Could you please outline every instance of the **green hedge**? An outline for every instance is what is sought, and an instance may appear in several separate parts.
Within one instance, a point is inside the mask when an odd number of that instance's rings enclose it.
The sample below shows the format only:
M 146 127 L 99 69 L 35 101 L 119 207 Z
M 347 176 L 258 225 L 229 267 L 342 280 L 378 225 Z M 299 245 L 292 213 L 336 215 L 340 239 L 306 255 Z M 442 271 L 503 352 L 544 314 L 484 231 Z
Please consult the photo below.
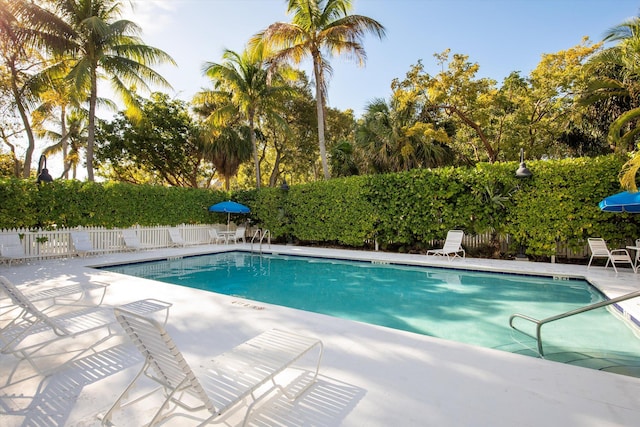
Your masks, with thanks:
M 529 255 L 547 257 L 555 254 L 556 242 L 565 242 L 574 248 L 582 248 L 587 237 L 603 237 L 613 246 L 625 245 L 640 237 L 639 216 L 601 212 L 597 205 L 602 198 L 620 191 L 617 176 L 626 158 L 614 156 L 527 162 L 534 176 L 526 179 L 515 178 L 518 163 L 480 164 L 472 168 L 445 168 L 430 170 L 416 170 L 404 173 L 353 177 L 292 186 L 287 192 L 275 187 L 230 194 L 222 192 L 194 189 L 141 186 L 118 183 L 94 183 L 58 180 L 38 187 L 32 180 L 9 179 L 0 181 L 0 228 L 51 226 L 71 227 L 84 226 L 127 227 L 133 225 L 162 225 L 215 223 L 227 221 L 225 215 L 208 213 L 208 206 L 226 199 L 232 199 L 248 205 L 252 211 L 248 218 L 239 214 L 234 219 L 238 221 L 249 219 L 253 224 L 270 230 L 273 238 L 283 241 L 291 239 L 304 243 L 335 244 L 359 247 L 378 241 L 383 247 L 398 250 L 422 250 L 430 240 L 444 238 L 448 229 L 461 229 L 470 234 L 490 232 L 496 237 L 506 234 L 512 235 L 515 245 L 524 245 Z
M 108 228 L 125 227 L 136 225 L 142 226 L 211 223 L 226 221 L 225 215 L 209 213 L 207 209 L 211 205 L 228 198 L 227 193 L 194 189 L 154 186 L 143 186 L 119 183 L 95 183 L 70 180 L 56 180 L 51 183 L 36 185 L 33 180 L 8 179 L 0 181 L 0 229 L 50 227 L 104 226 Z
M 520 244 L 525 246 L 527 255 L 543 257 L 555 255 L 556 242 L 564 242 L 574 249 L 582 249 L 588 237 L 604 237 L 613 247 L 627 244 L 640 237 L 639 216 L 601 212 L 597 205 L 602 198 L 621 191 L 617 177 L 626 158 L 611 155 L 597 158 L 584 158 L 527 162 L 534 177 L 520 180 L 514 176 L 519 163 L 480 164 L 473 168 L 445 168 L 430 170 L 415 170 L 404 173 L 347 178 L 294 186 L 286 193 L 279 189 L 264 189 L 259 192 L 244 193 L 244 202 L 252 206 L 252 220 L 262 227 L 269 229 L 274 237 L 291 236 L 301 242 L 335 243 L 358 247 L 375 238 L 383 248 L 392 247 L 396 250 L 423 250 L 432 239 L 443 239 L 449 229 L 461 229 L 469 234 L 492 233 L 495 238 L 508 234 L 513 238 L 513 253 Z

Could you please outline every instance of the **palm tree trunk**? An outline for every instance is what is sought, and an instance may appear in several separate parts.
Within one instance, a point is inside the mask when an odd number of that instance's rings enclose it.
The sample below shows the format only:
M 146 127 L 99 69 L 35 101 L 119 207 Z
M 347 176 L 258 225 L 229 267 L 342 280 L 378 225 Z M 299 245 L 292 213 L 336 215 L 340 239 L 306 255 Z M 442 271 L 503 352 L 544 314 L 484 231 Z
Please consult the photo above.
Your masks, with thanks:
M 319 148 L 320 154 L 324 177 L 326 180 L 330 179 L 330 175 L 328 167 L 326 151 L 325 136 L 324 109 L 324 100 L 322 86 L 323 88 L 323 77 L 321 68 L 318 59 L 317 61 L 314 56 L 314 71 L 316 83 L 316 106 L 317 110 L 318 132 Z
M 10 66 L 12 78 L 11 79 L 11 89 L 21 118 L 27 135 L 28 145 L 25 154 L 25 158 L 22 170 L 22 177 L 26 179 L 30 176 L 32 156 L 35 148 L 35 140 L 26 109 L 23 103 L 23 98 L 19 89 L 16 84 L 18 74 L 13 63 Z
M 261 181 L 260 166 L 257 149 L 257 143 L 255 134 L 254 129 L 254 124 L 255 112 L 251 110 L 248 115 L 249 121 L 250 138 L 252 146 L 253 155 L 254 161 L 254 165 L 256 173 L 256 188 L 259 189 Z
M 68 172 L 70 168 L 68 157 L 68 137 L 66 127 L 66 107 L 62 104 L 61 111 L 61 123 L 62 147 L 63 161 L 64 171 L 62 175 L 65 179 L 68 179 Z
M 91 84 L 89 108 L 88 127 L 88 132 L 86 153 L 87 173 L 87 177 L 88 181 L 93 182 L 94 180 L 94 175 L 93 160 L 94 154 L 95 132 L 95 121 L 97 98 L 97 79 L 96 68 L 92 66 L 91 75 Z

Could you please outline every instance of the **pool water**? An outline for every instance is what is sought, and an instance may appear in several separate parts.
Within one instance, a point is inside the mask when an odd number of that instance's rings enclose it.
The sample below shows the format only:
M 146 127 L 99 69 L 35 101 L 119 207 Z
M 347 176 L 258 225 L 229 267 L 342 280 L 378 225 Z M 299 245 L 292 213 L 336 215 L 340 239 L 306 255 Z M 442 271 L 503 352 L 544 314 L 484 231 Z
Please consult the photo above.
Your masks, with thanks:
M 328 315 L 491 348 L 534 355 L 535 341 L 509 328 L 509 315 L 520 313 L 541 319 L 604 300 L 604 296 L 584 280 L 557 280 L 553 278 L 450 269 L 378 264 L 364 262 L 237 252 L 225 253 L 108 267 L 108 270 L 174 284 Z M 586 354 L 596 355 L 600 358 L 626 358 L 640 366 L 640 341 L 629 324 L 605 307 L 546 325 L 542 330 L 546 357 L 564 359 Z

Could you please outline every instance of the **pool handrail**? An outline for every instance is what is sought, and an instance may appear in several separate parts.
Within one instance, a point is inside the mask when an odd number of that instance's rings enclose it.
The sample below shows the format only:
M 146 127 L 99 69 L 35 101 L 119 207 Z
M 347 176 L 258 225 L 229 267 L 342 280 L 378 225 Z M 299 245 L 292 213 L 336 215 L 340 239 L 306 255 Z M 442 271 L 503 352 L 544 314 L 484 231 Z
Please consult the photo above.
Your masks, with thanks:
M 511 328 L 519 332 L 532 338 L 536 339 L 538 352 L 540 356 L 544 356 L 541 332 L 543 325 L 575 315 L 617 303 L 623 301 L 635 298 L 640 296 L 640 291 L 635 291 L 615 298 L 602 301 L 585 306 L 560 314 L 556 315 L 540 320 L 523 314 L 517 313 L 510 316 L 509 320 L 509 324 Z M 520 318 L 536 324 L 536 337 L 523 330 L 517 328 L 513 323 L 515 318 Z
M 251 251 L 253 251 L 253 244 L 257 237 L 259 240 L 259 249 L 261 253 L 262 251 L 262 244 L 264 239 L 267 238 L 269 247 L 271 246 L 271 234 L 269 230 L 267 229 L 257 229 L 252 237 L 251 242 Z

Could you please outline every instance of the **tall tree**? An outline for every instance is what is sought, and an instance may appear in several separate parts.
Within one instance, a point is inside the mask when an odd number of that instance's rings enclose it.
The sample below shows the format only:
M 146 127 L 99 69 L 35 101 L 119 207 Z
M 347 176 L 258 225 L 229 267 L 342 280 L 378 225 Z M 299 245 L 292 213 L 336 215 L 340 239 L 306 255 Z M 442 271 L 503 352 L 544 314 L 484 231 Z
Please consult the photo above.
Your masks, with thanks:
M 256 136 L 256 128 L 261 115 L 277 118 L 278 99 L 284 93 L 288 93 L 290 88 L 278 74 L 270 74 L 261 46 L 251 49 L 245 49 L 241 54 L 227 49 L 223 55 L 223 62 L 219 63 L 206 62 L 203 68 L 204 73 L 212 80 L 215 89 L 199 92 L 193 101 L 198 104 L 221 100 L 227 100 L 210 114 L 210 119 L 213 125 L 218 127 L 239 113 L 244 119 L 249 129 L 256 177 L 256 188 L 260 188 L 261 182 L 260 164 Z
M 608 99 L 621 99 L 627 103 L 627 109 L 621 113 L 610 125 L 608 137 L 609 142 L 619 150 L 630 151 L 636 148 L 640 133 L 640 63 L 640 17 L 634 17 L 610 29 L 605 36 L 604 41 L 618 42 L 615 46 L 606 49 L 593 56 L 588 65 L 597 71 L 605 71 L 597 73 L 598 77 L 589 87 L 583 100 L 587 103 L 592 103 Z M 636 176 L 637 172 L 640 168 L 640 151 L 636 150 L 634 156 L 623 166 L 620 179 L 622 186 L 633 191 L 637 191 Z
M 385 100 L 377 99 L 368 104 L 356 134 L 357 147 L 366 153 L 370 170 L 377 173 L 399 172 L 421 167 L 434 167 L 443 164 L 448 155 L 444 144 L 450 140 L 444 129 L 436 129 L 432 124 L 421 122 L 419 118 L 419 111 L 413 103 L 401 103 L 394 97 L 389 104 Z
M 87 122 L 86 111 L 76 108 L 69 109 L 63 108 L 61 114 L 65 115 L 61 118 L 60 131 L 43 129 L 38 133 L 42 136 L 55 142 L 43 150 L 43 154 L 50 155 L 48 154 L 62 153 L 64 161 L 64 169 L 60 178 L 69 178 L 69 171 L 73 179 L 77 178 L 77 170 L 81 160 L 81 152 L 86 148 L 87 138 Z
M 87 176 L 89 181 L 94 181 L 94 150 L 96 126 L 96 109 L 98 98 L 98 83 L 100 79 L 109 79 L 114 92 L 122 98 L 130 114 L 139 113 L 135 90 L 142 89 L 152 92 L 148 83 L 170 88 L 169 83 L 150 67 L 160 63 L 175 64 L 174 60 L 162 50 L 146 45 L 138 35 L 141 31 L 139 26 L 130 21 L 121 19 L 121 2 L 117 0 L 61 0 L 56 3 L 58 14 L 73 28 L 71 54 L 74 58 L 69 76 L 79 91 L 88 89 L 89 95 L 88 131 L 86 154 Z
M 359 65 L 364 65 L 366 53 L 362 44 L 363 37 L 367 34 L 373 34 L 380 38 L 384 37 L 385 29 L 380 23 L 369 17 L 349 14 L 353 8 L 351 0 L 289 0 L 287 12 L 294 14 L 291 23 L 274 23 L 254 37 L 253 43 L 264 42 L 274 51 L 273 60 L 277 62 L 288 61 L 299 63 L 307 57 L 311 57 L 316 89 L 316 104 L 318 128 L 318 141 L 324 177 L 329 180 L 330 174 L 327 159 L 325 137 L 325 110 L 327 90 L 327 76 L 333 72 L 327 57 L 336 54 L 344 54 L 357 60 Z
M 150 183 L 180 187 L 190 187 L 197 188 L 202 180 L 203 145 L 200 132 L 189 113 L 186 102 L 170 99 L 167 94 L 153 93 L 150 100 L 140 100 L 142 111 L 140 119 L 134 119 L 121 112 L 112 122 L 102 124 L 99 128 L 100 142 L 97 146 L 96 155 L 97 163 L 109 169 L 110 177 L 119 180 L 138 183 Z
M 68 27 L 55 15 L 32 1 L 22 0 L 0 0 L 0 63 L 7 70 L 1 74 L 8 76 L 6 82 L 9 86 L 13 98 L 27 138 L 27 146 L 21 175 L 26 179 L 30 174 L 31 162 L 35 145 L 35 139 L 30 118 L 30 109 L 36 103 L 39 87 L 38 82 L 38 73 L 45 68 L 45 59 L 44 54 L 55 49 L 63 49 L 67 44 L 70 33 Z

